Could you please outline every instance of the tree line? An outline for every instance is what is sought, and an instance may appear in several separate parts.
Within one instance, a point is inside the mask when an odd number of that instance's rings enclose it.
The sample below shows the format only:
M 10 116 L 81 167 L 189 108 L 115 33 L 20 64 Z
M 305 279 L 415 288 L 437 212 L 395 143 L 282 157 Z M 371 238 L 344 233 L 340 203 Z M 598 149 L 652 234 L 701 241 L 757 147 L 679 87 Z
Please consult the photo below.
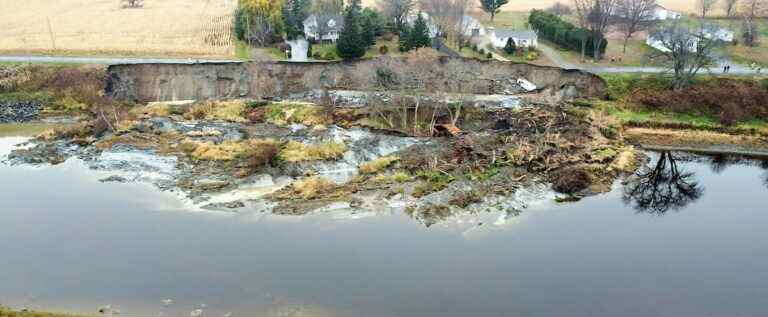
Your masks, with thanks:
M 590 30 L 578 27 L 566 21 L 555 14 L 539 10 L 532 10 L 528 22 L 531 27 L 538 32 L 539 37 L 543 38 L 567 49 L 584 53 L 591 56 L 600 56 L 604 54 L 607 46 L 607 42 L 602 34 L 591 32 Z

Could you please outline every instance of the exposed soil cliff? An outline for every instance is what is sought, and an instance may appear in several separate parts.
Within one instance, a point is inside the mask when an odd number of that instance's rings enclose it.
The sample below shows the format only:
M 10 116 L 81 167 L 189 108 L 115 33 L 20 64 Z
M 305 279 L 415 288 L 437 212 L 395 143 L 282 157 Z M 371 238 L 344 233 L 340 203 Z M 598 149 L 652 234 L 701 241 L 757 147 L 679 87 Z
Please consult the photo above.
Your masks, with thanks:
M 602 96 L 605 88 L 605 81 L 594 75 L 586 72 L 534 65 L 431 56 L 414 55 L 405 57 L 386 57 L 350 62 L 323 63 L 245 63 L 167 64 L 115 65 L 108 69 L 109 78 L 107 90 L 110 95 L 118 99 L 142 102 L 153 101 L 196 100 L 232 98 L 286 98 L 318 89 L 370 91 L 378 90 L 399 91 L 419 91 L 433 93 L 492 94 L 510 95 L 521 93 L 517 80 L 524 79 L 534 84 L 539 92 L 549 93 L 559 99 Z

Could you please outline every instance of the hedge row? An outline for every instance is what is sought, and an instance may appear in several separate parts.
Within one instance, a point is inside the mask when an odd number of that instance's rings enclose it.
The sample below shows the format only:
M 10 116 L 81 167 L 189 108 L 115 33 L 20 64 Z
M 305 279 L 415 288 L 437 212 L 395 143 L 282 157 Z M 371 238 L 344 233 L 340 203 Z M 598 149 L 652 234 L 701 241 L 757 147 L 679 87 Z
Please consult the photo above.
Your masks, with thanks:
M 598 39 L 601 41 L 600 54 L 604 55 L 607 45 L 607 41 L 601 36 L 597 38 L 587 29 L 579 28 L 555 15 L 541 10 L 533 10 L 529 17 L 529 23 L 532 28 L 537 31 L 539 36 L 564 48 L 581 53 L 582 47 L 582 41 L 586 35 L 586 54 L 590 56 L 594 56 L 594 42 Z

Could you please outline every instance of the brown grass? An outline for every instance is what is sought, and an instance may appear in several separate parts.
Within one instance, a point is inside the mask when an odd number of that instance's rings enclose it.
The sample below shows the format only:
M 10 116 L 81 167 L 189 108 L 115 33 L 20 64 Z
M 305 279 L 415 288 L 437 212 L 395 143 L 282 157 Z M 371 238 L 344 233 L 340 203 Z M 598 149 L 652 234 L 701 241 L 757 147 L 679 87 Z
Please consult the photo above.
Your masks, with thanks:
M 0 2 L 0 52 L 20 54 L 52 53 L 61 55 L 82 54 L 96 55 L 103 54 L 161 56 L 169 55 L 188 56 L 234 57 L 235 47 L 232 32 L 233 13 L 236 6 L 236 0 L 181 0 L 145 1 L 144 8 L 122 9 L 118 0 L 89 1 L 85 0 L 39 0 L 19 1 L 5 0 Z
M 387 157 L 382 157 L 372 161 L 362 163 L 359 167 L 360 172 L 364 174 L 372 174 L 377 173 L 385 169 L 395 162 L 400 160 L 400 158 L 396 156 L 385 156 Z
M 243 101 L 233 100 L 234 101 L 212 102 L 206 102 L 195 105 L 185 114 L 186 119 L 209 120 L 218 120 L 232 122 L 243 123 L 247 121 L 245 112 L 246 106 Z
M 291 187 L 292 187 L 293 192 L 303 199 L 307 200 L 319 198 L 323 195 L 330 193 L 336 189 L 336 184 L 323 177 L 316 176 L 294 182 Z
M 268 139 L 263 140 L 257 139 L 256 140 L 238 141 L 227 141 L 220 144 L 204 143 L 199 143 L 193 142 L 194 148 L 190 154 L 193 159 L 209 161 L 231 161 L 239 158 L 248 159 L 251 166 L 256 167 L 265 165 L 273 158 L 277 155 L 278 145 L 276 141 Z
M 753 147 L 759 147 L 763 148 L 768 146 L 768 142 L 764 139 L 756 136 L 736 135 L 709 131 L 693 130 L 675 130 L 661 129 L 639 128 L 629 128 L 624 131 L 624 135 L 628 140 L 646 145 L 665 146 L 727 145 L 725 144 Z
M 341 158 L 346 151 L 346 147 L 344 143 L 330 142 L 325 142 L 317 144 L 305 144 L 294 141 L 289 141 L 280 153 L 280 157 L 284 160 L 290 162 L 314 161 L 321 160 L 332 160 Z

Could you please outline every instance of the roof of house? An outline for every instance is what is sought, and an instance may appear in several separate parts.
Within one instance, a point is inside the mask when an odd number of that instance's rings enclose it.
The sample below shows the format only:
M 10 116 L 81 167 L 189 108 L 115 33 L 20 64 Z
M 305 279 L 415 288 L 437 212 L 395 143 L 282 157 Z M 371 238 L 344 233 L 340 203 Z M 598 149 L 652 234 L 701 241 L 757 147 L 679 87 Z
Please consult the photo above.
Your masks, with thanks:
M 530 30 L 520 31 L 504 29 L 497 29 L 493 31 L 497 38 L 504 38 L 527 39 L 535 39 L 539 37 L 535 32 Z
M 733 33 L 731 30 L 724 28 L 714 24 L 704 24 L 702 28 L 703 32 L 708 33 L 715 33 L 722 32 Z

